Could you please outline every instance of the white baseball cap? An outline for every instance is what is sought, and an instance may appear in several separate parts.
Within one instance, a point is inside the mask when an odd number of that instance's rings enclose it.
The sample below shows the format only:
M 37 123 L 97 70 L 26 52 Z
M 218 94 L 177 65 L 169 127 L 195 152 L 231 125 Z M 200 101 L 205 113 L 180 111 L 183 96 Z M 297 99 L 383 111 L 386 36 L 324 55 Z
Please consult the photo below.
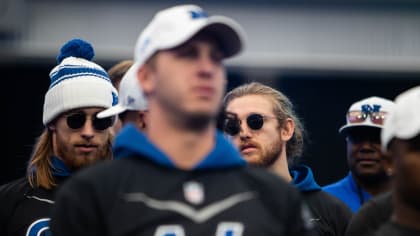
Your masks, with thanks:
M 117 115 L 125 111 L 130 110 L 136 111 L 139 110 L 147 110 L 148 104 L 146 99 L 143 93 L 143 91 L 137 79 L 136 72 L 137 72 L 133 66 L 131 66 L 124 75 L 120 82 L 119 89 L 119 95 L 120 95 L 118 104 L 102 111 L 96 115 L 99 118 L 103 118 L 112 116 Z
M 406 91 L 397 96 L 395 100 L 395 107 L 394 107 L 385 121 L 384 126 L 381 133 L 381 141 L 383 150 L 386 150 L 389 143 L 393 138 L 397 138 L 407 140 L 415 137 L 420 134 L 420 86 L 417 86 Z
M 394 105 L 393 101 L 384 98 L 373 96 L 361 100 L 356 102 L 350 106 L 346 116 L 346 124 L 339 129 L 339 133 L 344 133 L 351 128 L 356 127 L 368 127 L 383 128 L 383 123 L 372 123 L 371 117 L 367 117 L 363 120 L 355 122 L 351 120 L 349 114 L 352 112 L 358 112 L 358 111 L 366 113 L 377 112 L 384 112 L 386 117 Z
M 205 30 L 212 33 L 220 43 L 221 48 L 224 53 L 225 58 L 231 57 L 241 52 L 244 46 L 244 32 L 240 25 L 230 18 L 222 16 L 208 16 L 206 12 L 198 6 L 194 5 L 179 5 L 162 10 L 158 12 L 144 30 L 142 31 L 137 40 L 134 52 L 135 67 L 139 68 L 154 54 L 160 50 L 171 49 L 184 43 L 190 39 L 200 31 Z

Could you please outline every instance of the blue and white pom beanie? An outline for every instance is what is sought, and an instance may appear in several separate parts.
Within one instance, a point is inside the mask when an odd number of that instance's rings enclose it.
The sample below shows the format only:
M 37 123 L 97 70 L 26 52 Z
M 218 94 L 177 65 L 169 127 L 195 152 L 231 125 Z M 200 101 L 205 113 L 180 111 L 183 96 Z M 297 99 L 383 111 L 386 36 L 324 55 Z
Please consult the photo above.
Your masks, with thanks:
M 117 91 L 112 84 L 106 71 L 100 66 L 90 61 L 94 56 L 94 51 L 91 44 L 81 39 L 72 39 L 61 48 L 60 53 L 57 57 L 58 64 L 50 73 L 50 77 L 51 83 L 45 97 L 43 116 L 43 124 L 47 125 L 62 113 L 73 109 L 87 107 L 99 107 L 108 108 L 118 103 Z

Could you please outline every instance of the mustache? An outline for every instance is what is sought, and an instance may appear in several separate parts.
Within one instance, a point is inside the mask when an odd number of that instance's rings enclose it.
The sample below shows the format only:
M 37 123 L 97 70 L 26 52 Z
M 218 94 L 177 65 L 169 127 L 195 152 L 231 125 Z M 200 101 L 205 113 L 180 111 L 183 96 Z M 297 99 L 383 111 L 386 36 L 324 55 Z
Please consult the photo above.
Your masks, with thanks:
M 239 150 L 242 150 L 248 147 L 251 147 L 260 148 L 260 147 L 259 143 L 255 142 L 251 140 L 246 140 L 248 141 L 242 141 L 239 146 Z
M 99 144 L 92 142 L 78 142 L 74 144 L 73 145 L 73 146 L 82 147 L 98 147 L 99 145 Z

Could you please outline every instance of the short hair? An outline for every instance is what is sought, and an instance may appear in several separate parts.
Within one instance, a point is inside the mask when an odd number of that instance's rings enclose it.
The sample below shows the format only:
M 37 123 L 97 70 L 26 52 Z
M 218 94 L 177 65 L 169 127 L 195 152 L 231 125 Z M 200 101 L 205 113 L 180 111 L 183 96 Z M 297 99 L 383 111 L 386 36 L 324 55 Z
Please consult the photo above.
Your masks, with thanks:
M 113 66 L 108 70 L 109 77 L 111 81 L 111 82 L 116 89 L 119 90 L 119 84 L 122 78 L 127 71 L 133 64 L 134 63 L 133 60 L 124 60 L 119 62 Z
M 294 133 L 292 137 L 286 144 L 286 148 L 287 158 L 289 166 L 296 164 L 299 160 L 297 159 L 303 154 L 304 134 L 304 127 L 302 123 L 295 113 L 293 105 L 287 96 L 279 91 L 258 82 L 250 82 L 252 83 L 245 84 L 235 88 L 226 94 L 223 101 L 223 111 L 226 111 L 227 106 L 233 99 L 241 97 L 248 95 L 259 95 L 264 96 L 271 100 L 273 108 L 273 112 L 277 118 L 279 125 L 283 124 L 287 118 L 291 118 L 294 121 L 295 125 Z

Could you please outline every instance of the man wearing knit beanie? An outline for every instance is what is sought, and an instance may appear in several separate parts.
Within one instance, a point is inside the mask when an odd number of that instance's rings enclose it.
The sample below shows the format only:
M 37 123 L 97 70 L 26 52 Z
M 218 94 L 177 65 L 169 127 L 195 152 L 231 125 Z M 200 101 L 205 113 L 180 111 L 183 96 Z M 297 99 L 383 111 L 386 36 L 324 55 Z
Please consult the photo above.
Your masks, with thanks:
M 119 112 L 126 108 L 124 101 L 130 104 L 139 101 L 123 96 L 123 82 L 137 82 L 137 90 L 141 87 L 147 101 L 146 134 L 130 124 L 124 127 L 116 137 L 113 148 L 116 160 L 98 164 L 74 176 L 61 187 L 56 196 L 56 201 L 52 209 L 50 225 L 52 234 L 61 236 L 90 235 L 149 235 L 162 236 L 221 235 L 241 236 L 260 235 L 269 236 L 296 235 L 303 236 L 312 231 L 312 224 L 305 224 L 309 211 L 303 203 L 297 190 L 278 176 L 260 168 L 248 166 L 238 151 L 226 137 L 216 129 L 216 121 L 226 84 L 224 60 L 239 54 L 244 46 L 244 34 L 241 26 L 232 19 L 224 16 L 210 15 L 197 5 L 177 5 L 159 11 L 140 34 L 135 48 L 134 65 L 126 74 L 132 71 L 134 76 L 121 81 L 120 93 L 121 103 L 112 110 Z
M 51 84 L 45 96 L 43 115 L 43 123 L 46 127 L 34 147 L 33 152 L 28 164 L 26 177 L 8 183 L 0 187 L 0 235 L 43 235 L 48 232 L 49 212 L 54 200 L 54 195 L 59 186 L 73 173 L 81 168 L 92 164 L 98 161 L 112 158 L 112 152 L 111 148 L 112 138 L 110 128 L 114 122 L 115 117 L 100 119 L 96 117 L 97 113 L 116 104 L 117 100 L 117 93 L 104 69 L 91 61 L 94 55 L 93 47 L 86 41 L 79 39 L 73 39 L 66 43 L 62 48 L 57 58 L 58 64 L 50 73 Z

